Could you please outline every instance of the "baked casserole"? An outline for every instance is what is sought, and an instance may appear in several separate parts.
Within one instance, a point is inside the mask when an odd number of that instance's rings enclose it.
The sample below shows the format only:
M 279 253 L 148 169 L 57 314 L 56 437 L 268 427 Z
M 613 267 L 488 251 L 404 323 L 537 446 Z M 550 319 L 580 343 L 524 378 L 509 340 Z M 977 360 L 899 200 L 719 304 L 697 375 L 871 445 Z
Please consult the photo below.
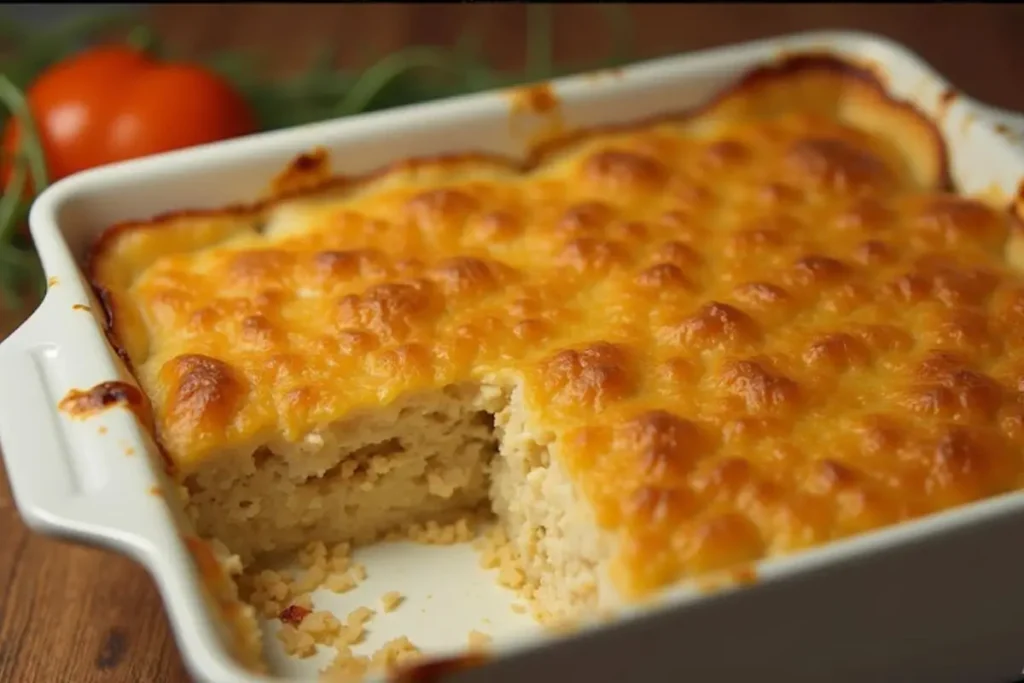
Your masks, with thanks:
M 1012 211 L 950 193 L 944 144 L 934 124 L 908 105 L 890 99 L 872 73 L 824 56 L 802 56 L 756 71 L 696 113 L 570 136 L 541 148 L 525 165 L 480 155 L 408 160 L 370 176 L 323 179 L 324 158 L 305 155 L 288 171 L 278 197 L 248 207 L 182 212 L 108 229 L 93 250 L 89 275 L 108 313 L 111 335 L 152 403 L 155 431 L 199 534 L 222 543 L 246 564 L 316 542 L 367 544 L 405 526 L 490 508 L 513 550 L 537 613 L 556 619 L 586 618 L 691 578 L 751 567 L 755 562 L 1020 488 L 1024 414 L 1024 282 L 1013 269 L 1020 236 Z

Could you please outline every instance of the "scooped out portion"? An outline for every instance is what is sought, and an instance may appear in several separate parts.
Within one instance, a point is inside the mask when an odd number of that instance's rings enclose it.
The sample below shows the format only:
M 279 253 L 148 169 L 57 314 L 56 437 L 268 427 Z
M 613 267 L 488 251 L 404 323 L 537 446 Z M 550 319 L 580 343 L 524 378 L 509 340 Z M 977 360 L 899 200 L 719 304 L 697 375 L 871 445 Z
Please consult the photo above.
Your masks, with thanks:
M 570 481 L 530 431 L 519 393 L 491 385 L 450 385 L 441 391 L 402 398 L 386 409 L 354 416 L 311 434 L 297 444 L 267 444 L 246 457 L 245 463 L 219 457 L 186 481 L 189 510 L 202 537 L 231 539 L 231 550 L 247 563 L 299 551 L 312 543 L 364 545 L 427 522 L 448 523 L 467 516 L 494 516 L 520 564 L 511 583 L 528 589 L 537 604 L 551 605 L 551 618 L 564 618 L 597 606 L 596 568 L 604 554 L 589 511 L 581 506 Z

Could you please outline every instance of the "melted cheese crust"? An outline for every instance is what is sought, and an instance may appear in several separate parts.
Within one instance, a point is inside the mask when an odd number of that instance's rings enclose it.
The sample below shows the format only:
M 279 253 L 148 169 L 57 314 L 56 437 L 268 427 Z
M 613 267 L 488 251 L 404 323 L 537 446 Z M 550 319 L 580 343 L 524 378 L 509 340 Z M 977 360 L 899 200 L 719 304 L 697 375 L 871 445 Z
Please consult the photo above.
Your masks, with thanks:
M 113 317 L 113 331 L 154 405 L 158 436 L 182 476 L 217 452 L 281 437 L 299 441 L 309 429 L 412 392 L 465 381 L 521 382 L 528 407 L 602 527 L 620 540 L 612 572 L 622 593 L 637 594 L 676 579 L 806 547 L 1020 487 L 1024 395 L 1024 284 L 1003 257 L 1012 231 L 1009 213 L 942 192 L 945 153 L 934 127 L 857 71 L 823 59 L 756 73 L 697 115 L 584 136 L 548 152 L 530 168 L 471 157 L 408 162 L 372 178 L 340 180 L 324 190 L 243 210 L 182 214 L 109 231 L 95 250 L 91 274 Z

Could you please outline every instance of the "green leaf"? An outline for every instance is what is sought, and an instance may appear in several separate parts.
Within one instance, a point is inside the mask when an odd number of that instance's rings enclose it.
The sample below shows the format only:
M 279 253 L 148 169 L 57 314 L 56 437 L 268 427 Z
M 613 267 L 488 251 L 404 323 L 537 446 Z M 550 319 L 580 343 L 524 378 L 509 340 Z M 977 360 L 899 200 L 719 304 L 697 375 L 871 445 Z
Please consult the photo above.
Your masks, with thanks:
M 611 32 L 612 51 L 605 65 L 610 67 L 619 66 L 630 60 L 635 48 L 635 38 L 631 16 L 628 5 L 616 4 L 600 4 L 599 8 L 605 16 Z
M 417 69 L 430 68 L 441 70 L 452 70 L 456 63 L 452 55 L 433 47 L 411 47 L 388 55 L 368 68 L 352 86 L 344 99 L 337 107 L 336 114 L 340 116 L 348 115 L 364 111 L 383 88 L 406 72 Z
M 0 74 L 0 101 L 13 116 L 17 118 L 20 125 L 19 148 L 18 153 L 24 157 L 30 170 L 35 192 L 40 193 L 48 186 L 48 177 L 45 158 L 36 126 L 24 96 L 21 91 L 2 74 Z
M 3 300 L 7 308 L 18 308 L 25 295 L 31 292 L 40 298 L 45 294 L 45 279 L 41 265 L 36 255 L 29 251 L 18 249 L 9 245 L 0 248 L 0 296 Z
M 0 199 L 0 244 L 6 244 L 10 243 L 11 233 L 18 228 L 19 208 L 22 203 L 21 198 L 25 190 L 27 177 L 27 171 L 26 164 L 19 159 L 13 167 L 8 184 L 3 195 Z
M 123 29 L 138 21 L 138 16 L 134 11 L 118 10 L 113 12 L 99 14 L 87 12 L 69 18 L 52 30 L 46 37 L 55 46 L 59 49 L 74 48 L 80 47 L 82 43 L 91 42 L 101 35 L 119 28 Z
M 527 11 L 526 78 L 533 81 L 543 80 L 549 77 L 553 68 L 553 10 L 550 5 L 528 4 Z

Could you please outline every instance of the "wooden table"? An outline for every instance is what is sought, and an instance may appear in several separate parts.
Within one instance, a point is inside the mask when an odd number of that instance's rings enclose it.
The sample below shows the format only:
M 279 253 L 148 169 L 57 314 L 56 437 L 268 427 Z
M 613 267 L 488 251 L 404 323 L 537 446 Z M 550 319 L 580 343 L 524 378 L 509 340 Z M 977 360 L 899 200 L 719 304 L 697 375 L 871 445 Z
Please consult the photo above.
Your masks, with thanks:
M 0 681 L 15 683 L 169 683 L 189 680 L 169 631 L 161 601 L 150 578 L 131 561 L 99 550 L 67 545 L 30 535 L 16 514 L 4 479 L 0 484 L 0 618 Z M 1024 111 L 1024 8 L 1007 5 L 950 6 L 946 5 L 640 5 L 631 6 L 643 57 L 695 49 L 795 31 L 832 28 L 848 28 L 883 33 L 915 49 L 968 94 L 997 105 Z M 520 5 L 290 5 L 157 6 L 150 12 L 155 25 L 170 44 L 195 54 L 226 47 L 262 50 L 272 55 L 279 70 L 299 68 L 325 40 L 339 43 L 341 60 L 353 63 L 409 43 L 449 44 L 465 31 L 483 31 L 489 57 L 500 67 L 521 66 L 525 12 Z M 557 58 L 575 60 L 596 59 L 603 54 L 604 21 L 595 7 L 567 5 L 556 10 Z

